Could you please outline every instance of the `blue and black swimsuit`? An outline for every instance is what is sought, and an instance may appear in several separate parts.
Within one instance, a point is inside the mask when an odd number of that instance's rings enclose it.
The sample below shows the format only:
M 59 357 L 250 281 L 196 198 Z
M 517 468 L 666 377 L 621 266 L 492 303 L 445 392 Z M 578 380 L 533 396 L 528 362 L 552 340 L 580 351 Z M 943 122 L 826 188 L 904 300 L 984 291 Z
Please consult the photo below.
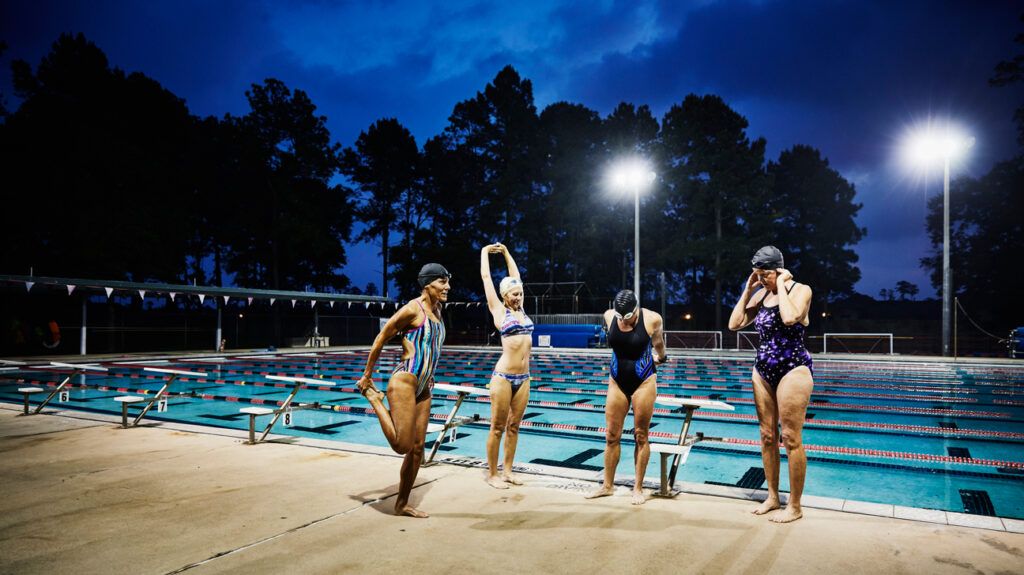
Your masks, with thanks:
M 642 383 L 656 373 L 655 363 L 653 358 L 651 338 L 644 324 L 643 311 L 641 307 L 637 322 L 632 331 L 622 332 L 618 327 L 618 321 L 613 319 L 609 330 L 608 344 L 613 351 L 610 373 L 612 378 L 629 400 Z

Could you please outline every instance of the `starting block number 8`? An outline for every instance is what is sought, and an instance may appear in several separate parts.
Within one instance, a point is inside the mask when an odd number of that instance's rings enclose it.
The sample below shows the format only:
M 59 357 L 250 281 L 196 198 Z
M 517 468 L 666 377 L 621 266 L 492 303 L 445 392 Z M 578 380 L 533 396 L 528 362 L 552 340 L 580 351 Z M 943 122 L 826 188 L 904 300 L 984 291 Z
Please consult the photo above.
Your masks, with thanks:
M 283 425 L 290 428 L 293 424 L 293 416 L 292 411 L 289 409 L 284 411 L 283 416 Z

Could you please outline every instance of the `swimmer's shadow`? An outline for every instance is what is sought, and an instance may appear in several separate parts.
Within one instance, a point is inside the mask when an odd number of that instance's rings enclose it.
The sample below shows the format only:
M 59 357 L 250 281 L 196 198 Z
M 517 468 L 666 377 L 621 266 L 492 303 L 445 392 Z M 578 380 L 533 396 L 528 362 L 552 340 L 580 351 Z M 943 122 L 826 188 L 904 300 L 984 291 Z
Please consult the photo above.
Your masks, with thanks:
M 394 515 L 395 500 L 400 486 L 396 483 L 384 488 L 370 490 L 350 495 L 349 498 L 383 514 Z M 419 480 L 414 486 L 408 504 L 415 508 L 419 508 L 424 496 L 432 487 L 433 480 Z

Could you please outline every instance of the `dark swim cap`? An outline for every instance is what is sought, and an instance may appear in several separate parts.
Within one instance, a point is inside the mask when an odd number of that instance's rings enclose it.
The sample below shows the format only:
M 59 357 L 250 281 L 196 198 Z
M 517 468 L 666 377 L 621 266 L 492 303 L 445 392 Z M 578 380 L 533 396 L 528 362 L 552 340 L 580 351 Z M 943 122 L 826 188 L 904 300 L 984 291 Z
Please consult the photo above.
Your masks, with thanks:
M 613 301 L 613 310 L 620 316 L 625 316 L 635 310 L 638 304 L 638 300 L 634 292 L 631 290 L 626 289 L 618 292 Z
M 418 275 L 418 280 L 421 288 L 440 278 L 450 278 L 451 274 L 440 264 L 436 263 L 428 263 L 422 267 Z
M 782 252 L 774 246 L 768 245 L 759 249 L 752 258 L 751 263 L 754 268 L 765 270 L 774 270 L 780 268 L 784 268 L 784 261 Z

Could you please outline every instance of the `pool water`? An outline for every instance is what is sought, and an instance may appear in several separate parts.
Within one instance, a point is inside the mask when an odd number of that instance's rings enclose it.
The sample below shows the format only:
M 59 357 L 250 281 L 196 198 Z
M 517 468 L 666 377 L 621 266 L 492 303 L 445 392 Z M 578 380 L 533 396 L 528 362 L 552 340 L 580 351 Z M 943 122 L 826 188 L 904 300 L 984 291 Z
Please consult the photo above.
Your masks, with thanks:
M 803 437 L 809 461 L 805 494 L 1024 519 L 1024 366 L 912 361 L 850 361 L 816 357 L 815 381 Z M 268 379 L 270 375 L 323 379 L 325 385 L 305 384 L 294 400 L 314 408 L 294 411 L 292 426 L 276 425 L 273 433 L 387 447 L 375 416 L 354 387 L 366 361 L 366 350 L 104 363 L 109 372 L 90 372 L 73 378 L 67 403 L 51 403 L 52 407 L 120 414 L 114 396 L 157 392 L 168 376 L 142 370 L 146 367 L 168 368 L 207 373 L 206 377 L 181 377 L 171 385 L 167 412 L 149 412 L 147 418 L 246 430 L 249 418 L 238 410 L 249 405 L 275 407 L 291 393 L 292 384 Z M 532 386 L 515 461 L 599 472 L 603 469 L 604 408 L 609 352 L 535 351 L 531 360 Z M 698 410 L 690 430 L 715 439 L 697 443 L 679 474 L 680 481 L 758 487 L 762 467 L 750 379 L 752 358 L 677 356 L 658 373 L 658 395 L 716 399 L 734 405 L 735 412 Z M 451 348 L 444 351 L 435 375 L 437 382 L 484 387 L 501 350 L 493 348 Z M 455 441 L 442 444 L 441 451 L 448 455 L 483 458 L 490 408 L 487 396 L 469 396 L 458 415 L 479 415 L 482 421 L 460 427 Z M 0 400 L 21 403 L 20 386 L 54 387 L 71 372 L 67 369 L 41 365 L 0 371 Z M 684 414 L 657 406 L 651 428 L 651 441 L 676 442 Z M 631 435 L 626 433 L 617 477 L 632 478 L 634 471 Z M 432 420 L 442 422 L 457 397 L 435 390 Z M 374 381 L 383 389 L 398 356 L 392 349 L 383 355 Z M 651 458 L 646 477 L 656 480 L 659 472 L 658 457 Z M 789 490 L 784 453 L 780 489 Z M 629 416 L 624 428 L 633 428 Z

